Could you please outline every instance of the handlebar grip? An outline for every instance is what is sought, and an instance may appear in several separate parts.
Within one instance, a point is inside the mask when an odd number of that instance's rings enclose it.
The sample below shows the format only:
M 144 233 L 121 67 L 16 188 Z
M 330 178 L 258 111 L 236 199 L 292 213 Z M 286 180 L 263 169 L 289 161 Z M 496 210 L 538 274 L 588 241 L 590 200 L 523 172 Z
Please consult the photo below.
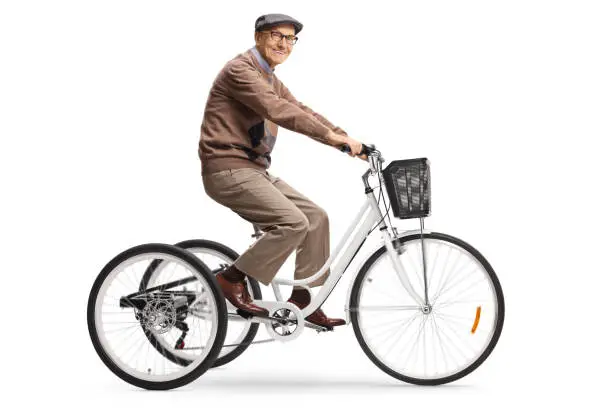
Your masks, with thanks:
M 351 149 L 349 145 L 347 144 L 343 144 L 340 146 L 340 150 L 344 153 L 350 153 L 351 151 Z
M 369 156 L 371 152 L 375 149 L 374 145 L 369 146 L 363 143 L 362 142 L 362 147 L 361 151 L 357 154 L 359 156 L 364 155 Z M 339 148 L 342 152 L 346 153 L 350 153 L 351 149 L 349 145 L 345 143 L 346 144 L 342 144 Z

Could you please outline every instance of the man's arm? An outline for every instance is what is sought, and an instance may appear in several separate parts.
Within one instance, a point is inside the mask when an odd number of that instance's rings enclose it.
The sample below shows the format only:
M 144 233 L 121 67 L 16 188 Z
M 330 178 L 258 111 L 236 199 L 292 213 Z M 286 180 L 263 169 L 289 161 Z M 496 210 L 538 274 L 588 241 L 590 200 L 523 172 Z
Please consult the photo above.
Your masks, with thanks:
M 314 116 L 292 103 L 276 94 L 271 86 L 259 71 L 245 63 L 239 62 L 231 64 L 228 68 L 224 82 L 231 97 L 239 101 L 261 116 L 273 122 L 278 125 L 293 131 L 304 134 L 324 144 L 334 146 L 338 145 L 339 139 L 330 134 L 330 130 Z
M 297 100 L 285 85 L 281 81 L 281 97 L 296 105 L 301 109 L 306 112 L 312 115 L 324 125 L 330 129 L 335 133 L 347 136 L 347 133 L 340 127 L 336 126 L 327 119 L 322 115 L 313 111 L 313 110 L 301 102 Z

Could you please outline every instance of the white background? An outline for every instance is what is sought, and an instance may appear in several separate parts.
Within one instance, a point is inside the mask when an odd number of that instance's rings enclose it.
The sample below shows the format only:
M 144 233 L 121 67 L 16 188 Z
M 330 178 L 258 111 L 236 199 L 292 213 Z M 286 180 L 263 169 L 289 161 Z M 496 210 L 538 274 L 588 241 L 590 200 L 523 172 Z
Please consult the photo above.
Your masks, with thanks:
M 147 1 L 3 2 L 0 11 L 1 224 L 3 331 L 3 386 L 12 396 L 38 405 L 55 401 L 96 406 L 163 403 L 175 406 L 282 406 L 400 404 L 414 406 L 514 406 L 524 401 L 590 403 L 605 396 L 610 367 L 610 197 L 609 139 L 612 134 L 612 12 L 608 1 L 492 1 L 312 1 L 169 2 Z M 143 392 L 117 379 L 102 363 L 91 346 L 86 327 L 86 299 L 96 275 L 115 254 L 143 242 L 174 242 L 194 237 L 220 241 L 241 252 L 250 244 L 251 225 L 206 196 L 201 181 L 197 145 L 205 101 L 212 81 L 225 62 L 253 45 L 253 24 L 258 15 L 277 12 L 290 14 L 305 24 L 291 58 L 275 71 L 296 97 L 362 141 L 376 144 L 388 160 L 428 156 L 432 165 L 432 216 L 426 220 L 426 227 L 460 237 L 478 248 L 495 268 L 506 294 L 506 324 L 496 350 L 476 372 L 453 384 L 431 389 L 405 385 L 382 373 L 361 351 L 350 326 L 329 334 L 306 333 L 294 343 L 255 345 L 225 368 L 210 371 L 187 387 L 168 393 Z M 281 128 L 270 169 L 328 211 L 334 246 L 361 203 L 363 162 Z M 328 315 L 341 317 L 349 279 L 344 277 L 324 307 Z M 292 276 L 292 257 L 279 276 Z M 416 221 L 396 222 L 399 228 L 415 228 Z M 365 250 L 353 263 L 349 273 L 362 261 Z

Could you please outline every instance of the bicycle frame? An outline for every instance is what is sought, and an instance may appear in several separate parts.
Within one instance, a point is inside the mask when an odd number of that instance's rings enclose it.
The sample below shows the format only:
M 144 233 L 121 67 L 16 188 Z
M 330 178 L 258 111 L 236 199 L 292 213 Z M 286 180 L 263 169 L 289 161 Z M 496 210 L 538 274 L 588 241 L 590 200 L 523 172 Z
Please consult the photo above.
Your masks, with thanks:
M 291 286 L 300 286 L 310 291 L 307 285 L 322 276 L 330 268 L 330 275 L 316 296 L 307 307 L 302 310 L 303 316 L 308 316 L 321 306 L 330 294 L 369 235 L 370 231 L 380 223 L 379 229 L 382 235 L 382 239 L 390 257 L 394 269 L 403 286 L 415 302 L 421 307 L 425 305 L 423 298 L 415 291 L 408 278 L 392 242 L 399 237 L 393 229 L 391 235 L 389 226 L 384 218 L 378 202 L 368 182 L 369 175 L 378 174 L 382 158 L 370 156 L 370 169 L 362 176 L 366 191 L 366 199 L 353 221 L 344 234 L 341 240 L 323 266 L 313 276 L 299 280 L 282 279 L 276 278 L 272 280 L 271 285 L 277 301 L 283 302 L 280 290 L 280 285 Z M 355 277 L 349 286 L 346 306 L 347 324 L 350 319 L 348 301 Z M 405 231 L 401 236 L 420 232 L 420 230 Z M 337 262 L 333 270 L 329 267 L 336 261 Z M 378 167 L 374 165 L 374 160 L 379 160 Z M 383 188 L 384 183 L 378 187 Z

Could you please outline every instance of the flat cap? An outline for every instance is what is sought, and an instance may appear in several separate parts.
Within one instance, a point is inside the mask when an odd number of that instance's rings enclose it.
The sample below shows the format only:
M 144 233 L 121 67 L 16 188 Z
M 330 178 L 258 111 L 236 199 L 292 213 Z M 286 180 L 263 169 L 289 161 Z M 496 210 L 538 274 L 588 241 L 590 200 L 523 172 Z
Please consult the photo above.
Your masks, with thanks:
M 276 26 L 282 24 L 292 24 L 295 28 L 295 34 L 299 33 L 303 29 L 303 24 L 291 17 L 283 14 L 269 14 L 258 17 L 255 23 L 255 31 L 261 31 L 271 27 Z

